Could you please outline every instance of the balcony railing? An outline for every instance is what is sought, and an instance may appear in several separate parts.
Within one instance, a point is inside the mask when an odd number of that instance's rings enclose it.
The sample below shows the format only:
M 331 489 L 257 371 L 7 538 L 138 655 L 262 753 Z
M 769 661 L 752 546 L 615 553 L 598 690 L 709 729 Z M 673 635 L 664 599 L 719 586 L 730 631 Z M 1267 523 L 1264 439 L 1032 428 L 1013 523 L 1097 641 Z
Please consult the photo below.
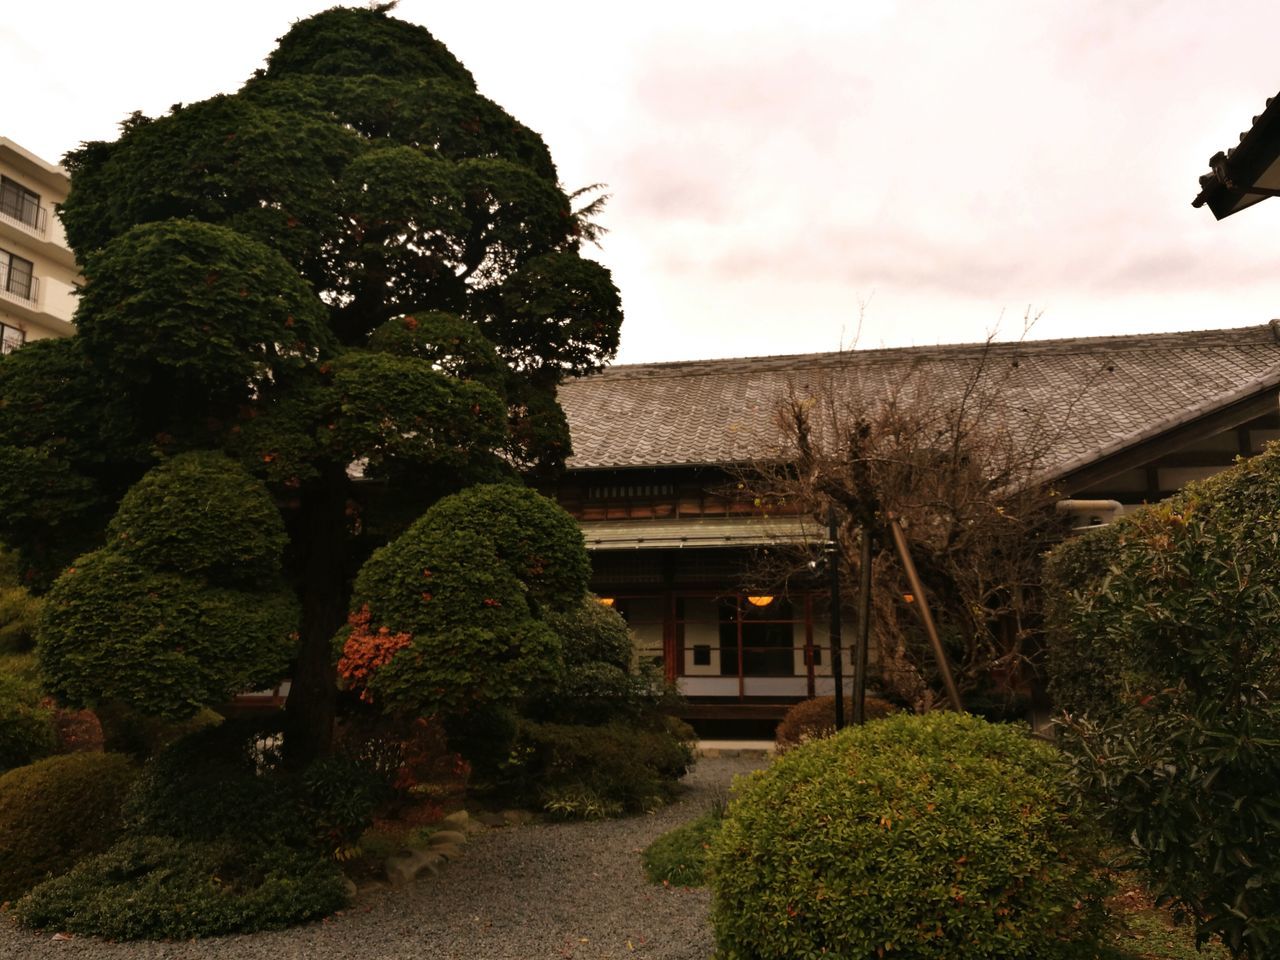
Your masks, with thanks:
M 25 332 L 18 328 L 6 324 L 0 323 L 0 356 L 7 355 L 22 346 L 25 342 Z
M 47 233 L 47 210 L 31 197 L 6 190 L 0 190 L 0 219 L 21 226 L 42 236 Z
M 39 287 L 39 279 L 27 270 L 11 270 L 11 264 L 0 261 L 0 297 L 11 300 L 34 304 L 38 301 Z

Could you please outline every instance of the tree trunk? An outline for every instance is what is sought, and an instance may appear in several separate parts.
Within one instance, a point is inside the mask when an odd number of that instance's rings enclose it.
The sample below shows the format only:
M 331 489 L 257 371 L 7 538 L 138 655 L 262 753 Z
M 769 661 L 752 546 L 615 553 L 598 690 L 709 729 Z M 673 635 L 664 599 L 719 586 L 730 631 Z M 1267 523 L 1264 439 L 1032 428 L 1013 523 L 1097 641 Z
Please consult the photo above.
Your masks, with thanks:
M 331 645 L 333 636 L 346 618 L 348 589 L 345 566 L 347 478 L 343 467 L 330 467 L 318 483 L 303 495 L 299 532 L 301 581 L 298 588 L 302 609 L 299 647 L 286 709 L 285 761 L 294 768 L 331 752 L 336 698 L 336 678 Z

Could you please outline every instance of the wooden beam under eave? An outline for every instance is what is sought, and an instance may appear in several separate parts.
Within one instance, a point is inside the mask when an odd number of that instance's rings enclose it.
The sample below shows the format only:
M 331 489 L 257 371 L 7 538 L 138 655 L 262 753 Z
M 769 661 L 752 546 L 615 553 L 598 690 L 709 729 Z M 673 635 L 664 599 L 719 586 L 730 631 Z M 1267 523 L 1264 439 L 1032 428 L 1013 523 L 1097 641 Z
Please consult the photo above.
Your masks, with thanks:
M 1141 467 L 1160 457 L 1173 453 L 1188 445 L 1241 425 L 1257 417 L 1275 412 L 1280 399 L 1280 389 L 1273 387 L 1247 397 L 1160 434 L 1137 443 L 1061 476 L 1054 481 L 1054 486 L 1069 494 L 1098 485 L 1125 471 Z

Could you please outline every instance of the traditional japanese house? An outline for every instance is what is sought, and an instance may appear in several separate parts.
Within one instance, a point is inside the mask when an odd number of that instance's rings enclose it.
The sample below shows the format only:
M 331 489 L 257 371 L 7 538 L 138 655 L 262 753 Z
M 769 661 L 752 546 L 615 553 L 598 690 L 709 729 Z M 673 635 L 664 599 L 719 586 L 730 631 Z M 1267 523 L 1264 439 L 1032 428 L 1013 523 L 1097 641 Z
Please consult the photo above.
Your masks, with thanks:
M 628 618 L 642 656 L 660 664 L 689 700 L 694 720 L 776 719 L 793 701 L 832 691 L 826 592 L 817 578 L 793 578 L 788 586 L 762 584 L 755 575 L 761 551 L 808 544 L 815 552 L 824 536 L 822 526 L 777 506 L 767 514 L 737 484 L 742 468 L 777 455 L 781 434 L 776 415 L 787 395 L 823 389 L 875 398 L 910 376 L 939 392 L 963 390 L 978 363 L 1004 381 L 1007 417 L 1027 417 L 1026 429 L 1042 429 L 1047 414 L 1057 425 L 1045 472 L 1064 499 L 1076 503 L 1081 524 L 1101 522 L 1131 506 L 1165 497 L 1193 479 L 1209 476 L 1280 436 L 1280 322 L 1238 329 L 1150 335 L 849 351 L 837 353 L 616 366 L 563 386 L 560 398 L 570 422 L 574 450 L 558 501 L 579 520 L 594 563 L 593 590 Z M 852 639 L 852 611 L 844 618 L 846 659 Z

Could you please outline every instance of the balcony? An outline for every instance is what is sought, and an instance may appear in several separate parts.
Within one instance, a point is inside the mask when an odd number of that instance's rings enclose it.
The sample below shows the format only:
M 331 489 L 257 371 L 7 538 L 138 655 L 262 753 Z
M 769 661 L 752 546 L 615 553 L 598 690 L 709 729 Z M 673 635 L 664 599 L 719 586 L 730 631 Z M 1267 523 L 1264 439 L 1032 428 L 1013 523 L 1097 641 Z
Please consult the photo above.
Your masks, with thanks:
M 0 260 L 0 298 L 18 303 L 24 306 L 35 307 L 39 297 L 39 280 L 29 269 L 11 270 L 11 264 Z
M 48 217 L 47 210 L 41 205 L 36 195 L 16 187 L 8 180 L 0 184 L 0 220 L 20 227 L 43 238 L 47 235 Z

